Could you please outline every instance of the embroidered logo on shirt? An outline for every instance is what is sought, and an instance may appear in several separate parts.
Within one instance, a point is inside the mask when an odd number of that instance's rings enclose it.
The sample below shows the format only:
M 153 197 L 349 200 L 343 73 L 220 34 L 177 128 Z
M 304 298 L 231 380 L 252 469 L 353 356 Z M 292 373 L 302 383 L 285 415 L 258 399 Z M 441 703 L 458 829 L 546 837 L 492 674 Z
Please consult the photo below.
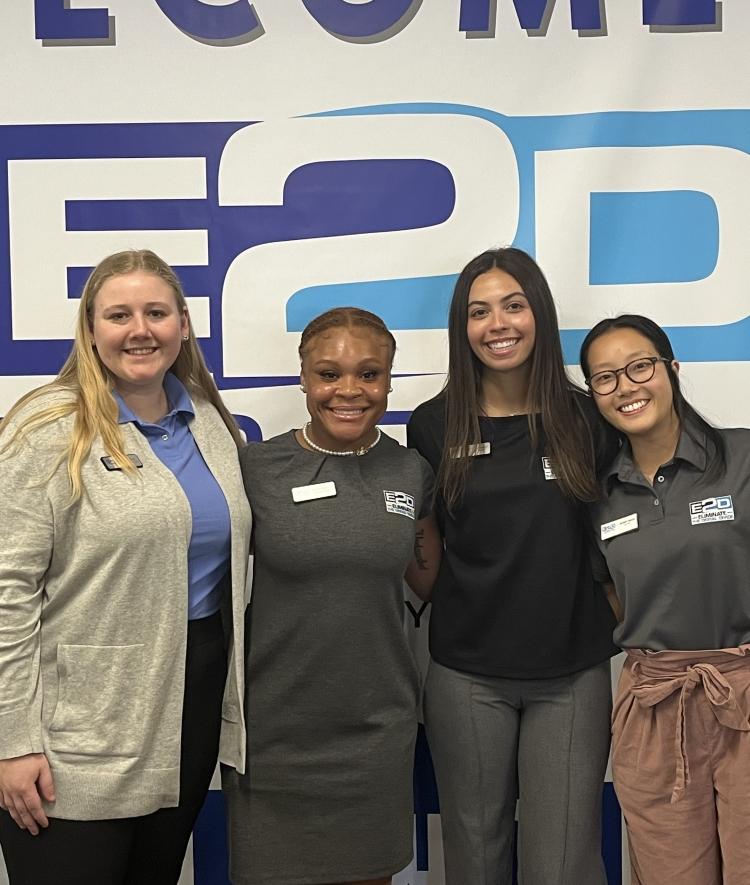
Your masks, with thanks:
M 415 519 L 415 504 L 414 497 L 403 492 L 397 491 L 383 490 L 386 508 L 388 512 L 405 516 L 411 519 Z
M 552 466 L 551 461 L 549 457 L 544 456 L 541 460 L 544 474 L 545 480 L 554 480 L 558 479 L 558 478 Z
M 693 502 L 689 503 L 690 513 L 691 525 L 698 525 L 707 523 L 734 520 L 734 512 L 732 498 L 728 495 L 705 499 L 700 501 Z

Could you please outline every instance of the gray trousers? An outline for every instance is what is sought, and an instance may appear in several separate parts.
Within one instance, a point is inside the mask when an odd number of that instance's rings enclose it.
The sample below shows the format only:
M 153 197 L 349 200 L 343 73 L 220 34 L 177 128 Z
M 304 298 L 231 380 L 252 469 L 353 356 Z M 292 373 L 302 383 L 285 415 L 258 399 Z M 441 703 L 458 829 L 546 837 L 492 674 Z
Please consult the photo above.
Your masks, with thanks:
M 602 789 L 610 742 L 611 685 L 609 661 L 570 676 L 549 679 L 521 680 L 479 676 L 448 669 L 431 660 L 425 687 L 424 712 L 426 729 L 436 773 L 440 803 L 447 885 L 511 885 L 516 798 L 518 802 L 518 873 L 520 885 L 607 885 L 601 853 L 601 813 Z

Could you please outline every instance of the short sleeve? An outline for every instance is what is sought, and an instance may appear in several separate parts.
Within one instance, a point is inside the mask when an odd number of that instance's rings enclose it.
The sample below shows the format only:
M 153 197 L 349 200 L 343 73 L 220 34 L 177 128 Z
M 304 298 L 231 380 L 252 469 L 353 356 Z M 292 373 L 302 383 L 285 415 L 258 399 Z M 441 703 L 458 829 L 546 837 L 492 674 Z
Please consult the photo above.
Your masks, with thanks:
M 244 486 L 248 498 L 252 505 L 252 493 L 257 480 L 257 475 L 263 443 L 259 442 L 250 442 L 240 452 L 239 457 Z
M 418 455 L 422 478 L 422 499 L 421 508 L 418 517 L 420 520 L 429 516 L 433 509 L 434 489 L 434 473 L 432 468 L 428 462 L 422 457 Z
M 598 546 L 594 542 L 590 546 L 590 560 L 594 581 L 601 584 L 612 583 L 612 579 L 605 559 Z
M 442 422 L 433 415 L 436 405 L 434 400 L 422 404 L 413 413 L 407 425 L 407 446 L 416 450 L 424 458 L 428 461 L 434 473 L 438 471 L 442 453 L 442 443 L 444 432 Z
M 596 507 L 588 507 L 590 517 L 588 537 L 589 559 L 594 581 L 600 584 L 612 583 L 612 580 L 605 557 L 600 548 L 597 538 L 598 527 L 595 523 Z

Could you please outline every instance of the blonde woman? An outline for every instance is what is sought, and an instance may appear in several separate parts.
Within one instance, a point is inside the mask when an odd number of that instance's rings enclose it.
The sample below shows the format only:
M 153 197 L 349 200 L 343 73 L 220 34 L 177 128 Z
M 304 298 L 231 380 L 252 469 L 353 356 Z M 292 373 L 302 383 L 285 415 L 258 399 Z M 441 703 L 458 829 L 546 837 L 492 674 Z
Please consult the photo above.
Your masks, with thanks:
M 17 402 L 0 427 L 0 516 L 4 537 L 0 553 L 0 842 L 12 885 L 145 885 L 177 882 L 189 835 L 209 784 L 219 748 L 223 701 L 222 760 L 242 768 L 245 747 L 242 708 L 242 624 L 250 516 L 238 465 L 239 434 L 217 391 L 199 351 L 179 281 L 167 263 L 145 249 L 110 255 L 94 269 L 83 290 L 73 350 L 56 379 Z M 228 657 L 224 635 L 231 637 Z

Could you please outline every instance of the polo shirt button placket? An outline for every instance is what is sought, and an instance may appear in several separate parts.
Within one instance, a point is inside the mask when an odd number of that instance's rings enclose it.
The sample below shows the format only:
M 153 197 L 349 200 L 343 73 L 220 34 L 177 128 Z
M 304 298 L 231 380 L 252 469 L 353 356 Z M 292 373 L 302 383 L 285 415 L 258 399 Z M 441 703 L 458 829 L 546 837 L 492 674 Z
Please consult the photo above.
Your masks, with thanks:
M 652 497 L 653 511 L 652 509 L 653 517 L 648 521 L 652 524 L 662 523 L 666 517 L 664 503 L 665 505 L 664 497 Z

